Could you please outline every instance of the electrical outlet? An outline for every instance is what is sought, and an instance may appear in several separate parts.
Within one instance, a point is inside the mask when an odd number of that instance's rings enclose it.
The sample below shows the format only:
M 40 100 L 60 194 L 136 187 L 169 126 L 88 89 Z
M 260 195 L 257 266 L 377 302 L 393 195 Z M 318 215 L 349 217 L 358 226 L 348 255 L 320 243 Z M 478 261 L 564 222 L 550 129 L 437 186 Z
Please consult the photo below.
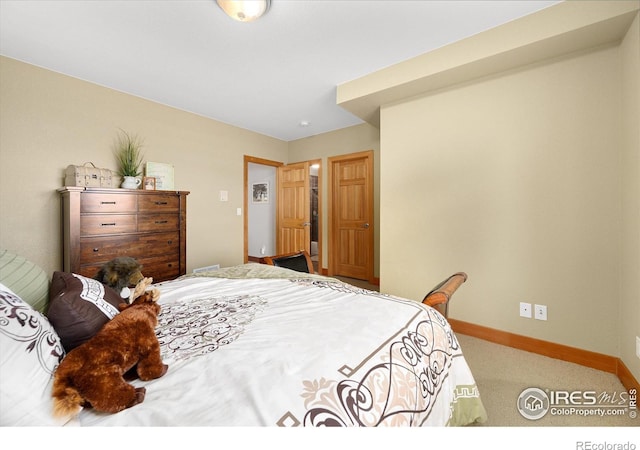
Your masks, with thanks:
M 636 355 L 640 360 L 640 337 L 636 336 Z
M 530 318 L 532 317 L 532 313 L 531 304 L 522 302 L 520 304 L 520 315 L 521 317 Z
M 535 306 L 534 304 L 535 315 L 535 319 L 540 320 L 547 320 L 547 306 L 545 305 L 540 305 L 536 304 Z

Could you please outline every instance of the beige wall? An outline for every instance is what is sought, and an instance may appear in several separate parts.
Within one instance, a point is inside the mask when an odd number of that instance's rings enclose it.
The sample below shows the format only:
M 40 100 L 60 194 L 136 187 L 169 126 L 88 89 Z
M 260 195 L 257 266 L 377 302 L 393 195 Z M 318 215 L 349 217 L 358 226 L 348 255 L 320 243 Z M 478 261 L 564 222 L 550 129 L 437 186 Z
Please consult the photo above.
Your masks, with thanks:
M 322 229 L 323 233 L 322 250 L 323 258 L 322 267 L 326 269 L 328 265 L 328 216 L 328 171 L 327 161 L 329 157 L 372 150 L 374 155 L 374 222 L 373 226 L 374 236 L 374 277 L 379 275 L 379 238 L 380 234 L 379 219 L 379 176 L 380 170 L 379 163 L 380 131 L 367 123 L 355 126 L 298 140 L 289 142 L 289 163 L 321 159 L 322 179 L 321 196 L 322 206 L 321 210 L 322 218 Z
M 231 265 L 243 262 L 243 218 L 236 215 L 236 208 L 243 208 L 243 154 L 286 162 L 288 146 L 285 142 L 131 96 L 3 57 L 0 65 L 0 247 L 25 256 L 49 271 L 61 269 L 60 209 L 57 189 L 63 185 L 63 174 L 67 165 L 92 161 L 97 166 L 116 170 L 116 164 L 111 147 L 119 128 L 145 138 L 145 160 L 174 164 L 176 189 L 190 191 L 187 202 L 187 270 L 211 264 Z M 229 202 L 219 202 L 219 190 L 228 190 Z
M 419 299 L 427 288 L 454 271 L 466 271 L 470 278 L 453 301 L 450 314 L 456 319 L 611 355 L 620 355 L 619 339 L 622 207 L 621 203 L 621 121 L 620 56 L 618 47 L 608 47 L 514 70 L 381 109 L 381 290 Z M 519 318 L 519 302 L 548 305 L 548 321 Z
M 170 163 L 175 166 L 176 189 L 188 191 L 187 270 L 212 264 L 231 265 L 243 262 L 243 218 L 236 215 L 236 208 L 243 206 L 243 155 L 286 162 L 319 159 L 325 164 L 328 157 L 372 149 L 377 158 L 379 147 L 379 130 L 365 124 L 288 143 L 46 70 L 2 56 L 0 60 L 0 217 L 0 247 L 29 258 L 50 272 L 61 269 L 60 210 L 57 188 L 63 186 L 63 174 L 67 165 L 90 161 L 99 167 L 117 169 L 111 146 L 120 128 L 145 139 L 145 160 Z M 229 192 L 229 202 L 218 201 L 220 189 Z M 325 208 L 323 228 L 326 234 L 328 213 Z M 376 164 L 376 202 L 378 189 Z
M 621 46 L 622 70 L 622 146 L 622 221 L 621 264 L 620 339 L 620 357 L 634 374 L 636 379 L 640 381 L 640 359 L 635 356 L 635 338 L 640 335 L 640 14 L 634 22 Z

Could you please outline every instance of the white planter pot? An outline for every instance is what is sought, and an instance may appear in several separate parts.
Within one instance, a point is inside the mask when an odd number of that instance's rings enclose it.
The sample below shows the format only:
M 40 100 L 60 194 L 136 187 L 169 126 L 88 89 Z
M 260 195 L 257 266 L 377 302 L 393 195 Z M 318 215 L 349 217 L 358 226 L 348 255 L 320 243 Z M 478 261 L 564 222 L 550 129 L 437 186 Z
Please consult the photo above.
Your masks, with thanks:
M 129 189 L 138 189 L 141 183 L 141 179 L 135 177 L 129 176 L 125 176 L 123 181 L 121 185 L 122 188 Z

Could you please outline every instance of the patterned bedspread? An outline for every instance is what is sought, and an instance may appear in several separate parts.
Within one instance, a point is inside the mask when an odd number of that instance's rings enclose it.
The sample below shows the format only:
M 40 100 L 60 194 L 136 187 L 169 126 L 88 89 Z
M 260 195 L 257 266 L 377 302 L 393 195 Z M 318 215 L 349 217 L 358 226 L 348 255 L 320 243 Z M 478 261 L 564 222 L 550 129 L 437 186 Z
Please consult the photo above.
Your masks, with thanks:
M 133 384 L 147 387 L 146 400 L 133 408 L 111 415 L 97 414 L 89 410 L 82 411 L 78 419 L 80 425 L 225 426 L 390 426 L 465 425 L 487 420 L 477 387 L 454 334 L 446 321 L 437 311 L 416 302 L 357 288 L 327 277 L 303 274 L 269 266 L 248 264 L 158 284 L 162 309 L 157 330 L 165 363 L 169 364 L 169 371 L 162 378 L 146 382 L 136 380 Z

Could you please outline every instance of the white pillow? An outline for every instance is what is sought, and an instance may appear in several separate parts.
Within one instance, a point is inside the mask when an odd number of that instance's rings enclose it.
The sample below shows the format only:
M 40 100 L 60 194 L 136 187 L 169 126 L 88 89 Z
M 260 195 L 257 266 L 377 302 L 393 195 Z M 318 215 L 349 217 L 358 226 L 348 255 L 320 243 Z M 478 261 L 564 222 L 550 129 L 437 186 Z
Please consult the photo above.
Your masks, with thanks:
M 32 426 L 63 425 L 65 421 L 55 419 L 52 414 L 52 400 L 51 396 L 53 373 L 65 354 L 57 334 L 45 316 L 35 310 L 5 286 L 0 283 L 0 426 Z

